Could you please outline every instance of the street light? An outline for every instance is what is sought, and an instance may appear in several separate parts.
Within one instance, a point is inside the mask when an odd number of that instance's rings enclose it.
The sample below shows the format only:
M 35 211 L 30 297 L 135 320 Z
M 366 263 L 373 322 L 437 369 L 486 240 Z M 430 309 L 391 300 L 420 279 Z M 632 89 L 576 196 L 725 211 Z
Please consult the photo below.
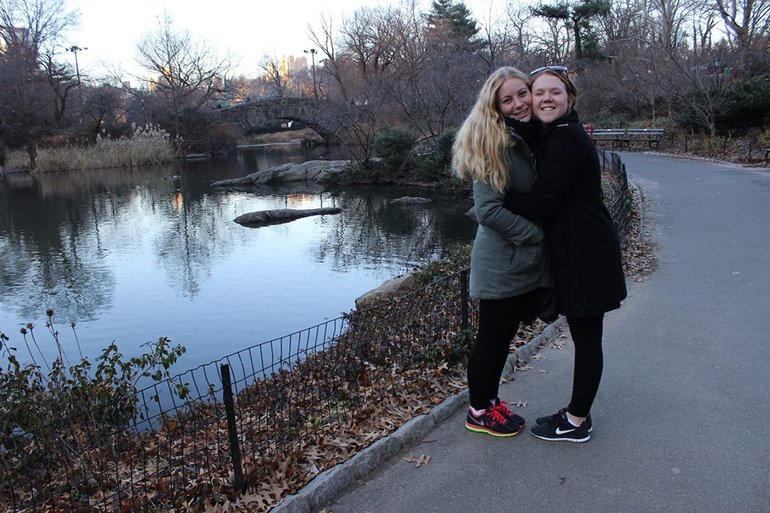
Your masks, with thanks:
M 78 86 L 78 93 L 80 102 L 81 110 L 83 106 L 82 92 L 78 61 L 78 57 L 77 56 L 78 52 L 83 51 L 89 49 L 86 47 L 82 48 L 76 45 L 73 45 L 65 50 L 73 53 L 75 61 L 77 82 Z
M 311 56 L 311 67 L 313 82 L 314 97 L 317 101 L 318 97 L 318 93 L 317 89 L 315 65 L 314 57 L 317 52 L 314 48 L 310 48 L 312 49 L 304 50 L 303 49 L 304 53 L 309 53 Z
M 87 47 L 82 48 L 75 45 L 73 45 L 65 50 L 73 53 L 74 54 L 76 70 L 76 74 L 78 82 L 78 85 L 80 85 L 80 77 L 78 61 L 77 53 L 88 49 Z

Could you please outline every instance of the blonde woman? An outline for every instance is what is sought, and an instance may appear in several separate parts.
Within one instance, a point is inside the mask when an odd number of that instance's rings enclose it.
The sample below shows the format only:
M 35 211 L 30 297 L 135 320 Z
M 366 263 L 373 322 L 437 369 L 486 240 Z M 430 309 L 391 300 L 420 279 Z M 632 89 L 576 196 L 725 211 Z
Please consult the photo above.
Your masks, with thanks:
M 457 134 L 453 148 L 453 167 L 459 178 L 472 178 L 475 213 L 479 224 L 471 253 L 470 295 L 479 301 L 479 323 L 477 335 L 470 353 L 467 375 L 470 397 L 470 402 L 465 425 L 470 431 L 505 437 L 517 435 L 524 426 L 524 419 L 512 413 L 498 396 L 499 381 L 510 349 L 510 344 L 522 321 L 532 319 L 541 289 L 549 285 L 549 274 L 542 228 L 504 208 L 504 199 L 507 192 L 526 193 L 534 184 L 534 159 L 528 147 L 517 133 L 506 125 L 506 120 L 530 121 L 532 105 L 528 76 L 515 68 L 503 67 L 491 74 L 482 87 L 475 104 Z

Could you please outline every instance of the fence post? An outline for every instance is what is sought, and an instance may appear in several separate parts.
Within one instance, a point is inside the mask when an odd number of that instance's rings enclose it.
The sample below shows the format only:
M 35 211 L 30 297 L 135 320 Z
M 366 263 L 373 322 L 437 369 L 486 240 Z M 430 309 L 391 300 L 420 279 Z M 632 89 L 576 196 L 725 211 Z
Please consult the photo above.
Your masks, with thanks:
M 463 331 L 468 329 L 469 324 L 468 291 L 468 278 L 469 272 L 467 269 L 463 269 L 460 273 L 461 287 L 461 327 Z
M 231 456 L 233 464 L 234 476 L 234 488 L 238 491 L 243 491 L 245 487 L 242 468 L 242 461 L 235 418 L 232 384 L 230 371 L 228 363 L 220 365 L 223 389 L 223 400 L 226 412 L 226 416 L 228 428 L 228 434 Z

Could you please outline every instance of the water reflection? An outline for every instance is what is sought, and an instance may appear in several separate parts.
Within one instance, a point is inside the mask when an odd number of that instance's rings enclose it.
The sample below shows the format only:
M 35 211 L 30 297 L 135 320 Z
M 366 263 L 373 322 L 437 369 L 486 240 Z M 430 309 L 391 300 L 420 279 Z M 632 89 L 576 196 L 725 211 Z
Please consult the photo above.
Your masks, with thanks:
M 126 355 L 135 354 L 142 343 L 164 336 L 189 348 L 182 368 L 210 361 L 235 350 L 310 326 L 351 309 L 355 298 L 384 281 L 440 255 L 454 242 L 468 242 L 475 227 L 463 214 L 471 202 L 437 196 L 431 204 L 396 206 L 389 204 L 394 197 L 419 194 L 407 188 L 354 188 L 326 192 L 314 184 L 235 190 L 211 189 L 210 182 L 242 175 L 290 160 L 302 161 L 315 156 L 295 150 L 241 152 L 237 158 L 176 164 L 165 168 L 106 170 L 25 177 L 0 184 L 0 330 L 12 335 L 25 322 L 43 323 L 45 308 L 55 308 L 58 322 L 76 320 L 84 351 L 92 356 L 114 339 Z M 273 208 L 310 208 L 342 207 L 342 214 L 305 218 L 286 224 L 253 229 L 240 226 L 232 220 L 245 212 Z
M 402 205 L 392 205 L 391 200 L 404 195 L 415 195 L 415 190 L 396 188 L 359 188 L 335 193 L 331 195 L 344 210 L 343 214 L 335 220 L 327 238 L 318 248 L 317 257 L 319 261 L 331 259 L 331 264 L 341 269 L 353 266 L 400 265 L 402 271 L 408 271 L 412 267 L 439 257 L 455 242 L 468 239 L 469 227 L 473 226 L 463 214 L 469 204 L 459 202 L 466 208 L 458 208 L 457 199 L 434 196 L 432 204 Z

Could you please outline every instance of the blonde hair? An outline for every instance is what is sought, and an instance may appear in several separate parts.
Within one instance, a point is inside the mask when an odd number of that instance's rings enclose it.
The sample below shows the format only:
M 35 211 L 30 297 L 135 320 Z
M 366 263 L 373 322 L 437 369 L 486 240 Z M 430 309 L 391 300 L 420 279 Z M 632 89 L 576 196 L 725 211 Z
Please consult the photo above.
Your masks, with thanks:
M 487 183 L 500 193 L 505 192 L 508 179 L 508 148 L 514 143 L 505 124 L 505 118 L 498 108 L 497 93 L 505 81 L 512 78 L 519 78 L 529 86 L 529 77 L 515 67 L 501 67 L 491 74 L 484 83 L 470 112 L 457 133 L 453 146 L 452 168 L 457 176 L 461 178 L 469 177 Z

